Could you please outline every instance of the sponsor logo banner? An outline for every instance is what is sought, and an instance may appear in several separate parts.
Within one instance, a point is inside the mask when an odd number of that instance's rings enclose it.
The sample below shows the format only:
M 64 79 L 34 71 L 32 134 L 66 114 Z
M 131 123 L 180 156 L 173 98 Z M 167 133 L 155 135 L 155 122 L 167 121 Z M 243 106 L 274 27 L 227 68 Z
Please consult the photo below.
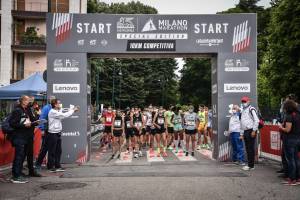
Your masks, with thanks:
M 131 32 L 135 32 L 135 26 L 133 21 L 134 19 L 134 17 L 121 17 L 117 23 L 117 32 L 126 32 L 124 33 Z
M 80 93 L 80 84 L 53 84 L 53 93 Z
M 73 59 L 55 59 L 53 63 L 54 69 L 53 67 L 55 73 L 56 72 L 78 72 L 79 70 L 79 62 L 77 60 Z
M 250 93 L 250 83 L 225 83 L 224 86 L 224 93 Z
M 228 72 L 248 72 L 250 69 L 250 65 L 248 60 L 244 59 L 226 59 L 224 64 L 225 66 L 225 71 Z
M 127 51 L 176 51 L 176 41 L 174 40 L 154 40 L 150 41 L 146 40 L 129 40 L 127 44 Z
M 65 136 L 80 136 L 80 132 L 78 131 L 75 131 L 71 132 L 62 132 L 62 134 L 60 135 Z
M 201 46 L 220 46 L 218 45 L 223 44 L 223 39 L 197 39 L 196 42 L 198 44 Z

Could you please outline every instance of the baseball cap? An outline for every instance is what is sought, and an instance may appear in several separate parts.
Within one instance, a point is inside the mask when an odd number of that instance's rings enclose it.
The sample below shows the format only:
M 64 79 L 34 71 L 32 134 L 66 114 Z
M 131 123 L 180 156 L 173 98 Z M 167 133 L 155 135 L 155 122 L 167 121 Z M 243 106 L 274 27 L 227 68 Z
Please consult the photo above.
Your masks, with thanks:
M 247 96 L 245 96 L 241 98 L 241 102 L 246 102 L 250 101 L 250 98 Z

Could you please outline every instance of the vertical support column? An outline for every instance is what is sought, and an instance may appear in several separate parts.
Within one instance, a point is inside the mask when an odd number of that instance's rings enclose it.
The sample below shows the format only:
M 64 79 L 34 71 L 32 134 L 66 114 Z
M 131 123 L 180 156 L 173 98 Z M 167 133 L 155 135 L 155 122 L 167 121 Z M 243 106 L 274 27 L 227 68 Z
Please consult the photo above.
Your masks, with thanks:
M 218 83 L 217 56 L 213 56 L 211 59 L 211 72 L 212 90 L 211 88 L 212 94 L 212 112 L 213 116 L 212 121 L 212 126 L 213 148 L 213 157 L 214 159 L 218 159 L 218 150 L 219 145 L 218 140 L 218 117 L 217 113 L 218 105 Z
M 241 97 L 246 96 L 251 97 L 251 104 L 257 108 L 257 91 L 256 89 L 257 85 L 256 83 L 257 79 L 256 75 L 257 71 L 256 52 L 241 52 L 239 53 L 223 52 L 218 54 L 218 72 L 217 76 L 218 86 L 218 106 L 217 110 L 218 124 L 217 130 L 218 140 L 218 154 L 215 158 L 221 161 L 231 160 L 231 145 L 229 141 L 229 137 L 224 136 L 224 131 L 228 131 L 229 125 L 229 118 L 230 120 L 232 106 L 235 104 L 241 106 Z
M 80 106 L 80 111 L 75 113 L 72 117 L 63 120 L 62 143 L 62 163 L 86 162 L 88 160 L 89 152 L 90 136 L 89 125 L 91 117 L 90 114 L 90 92 L 90 87 L 87 83 L 91 81 L 86 78 L 89 77 L 90 69 L 88 68 L 87 57 L 87 53 L 47 53 L 47 76 L 48 96 L 53 94 L 56 98 L 60 99 L 63 105 L 63 110 L 67 110 L 71 105 Z

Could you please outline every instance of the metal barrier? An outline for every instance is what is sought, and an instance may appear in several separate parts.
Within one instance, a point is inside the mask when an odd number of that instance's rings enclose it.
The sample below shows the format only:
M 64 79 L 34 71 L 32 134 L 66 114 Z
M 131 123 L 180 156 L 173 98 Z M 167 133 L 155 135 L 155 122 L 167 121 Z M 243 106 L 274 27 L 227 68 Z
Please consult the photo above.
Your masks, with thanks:
M 2 166 L 6 166 L 11 164 L 14 158 L 14 149 L 9 140 L 5 139 L 5 137 L 2 131 L 0 129 L 0 171 Z M 40 150 L 41 144 L 41 133 L 40 129 L 36 128 L 35 130 L 34 139 L 34 158 L 37 158 L 38 155 Z
M 260 156 L 263 157 L 274 160 L 279 161 L 281 161 L 281 152 L 282 142 L 280 138 L 280 136 L 279 127 L 276 125 L 265 125 L 260 131 L 261 148 L 260 149 Z

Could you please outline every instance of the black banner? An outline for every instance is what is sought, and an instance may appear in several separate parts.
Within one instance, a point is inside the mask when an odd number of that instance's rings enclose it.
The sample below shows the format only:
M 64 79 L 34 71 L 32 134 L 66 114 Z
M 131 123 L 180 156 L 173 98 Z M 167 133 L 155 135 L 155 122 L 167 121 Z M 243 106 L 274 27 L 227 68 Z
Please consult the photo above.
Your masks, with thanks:
M 127 47 L 127 51 L 176 51 L 176 41 L 174 40 L 128 40 Z

